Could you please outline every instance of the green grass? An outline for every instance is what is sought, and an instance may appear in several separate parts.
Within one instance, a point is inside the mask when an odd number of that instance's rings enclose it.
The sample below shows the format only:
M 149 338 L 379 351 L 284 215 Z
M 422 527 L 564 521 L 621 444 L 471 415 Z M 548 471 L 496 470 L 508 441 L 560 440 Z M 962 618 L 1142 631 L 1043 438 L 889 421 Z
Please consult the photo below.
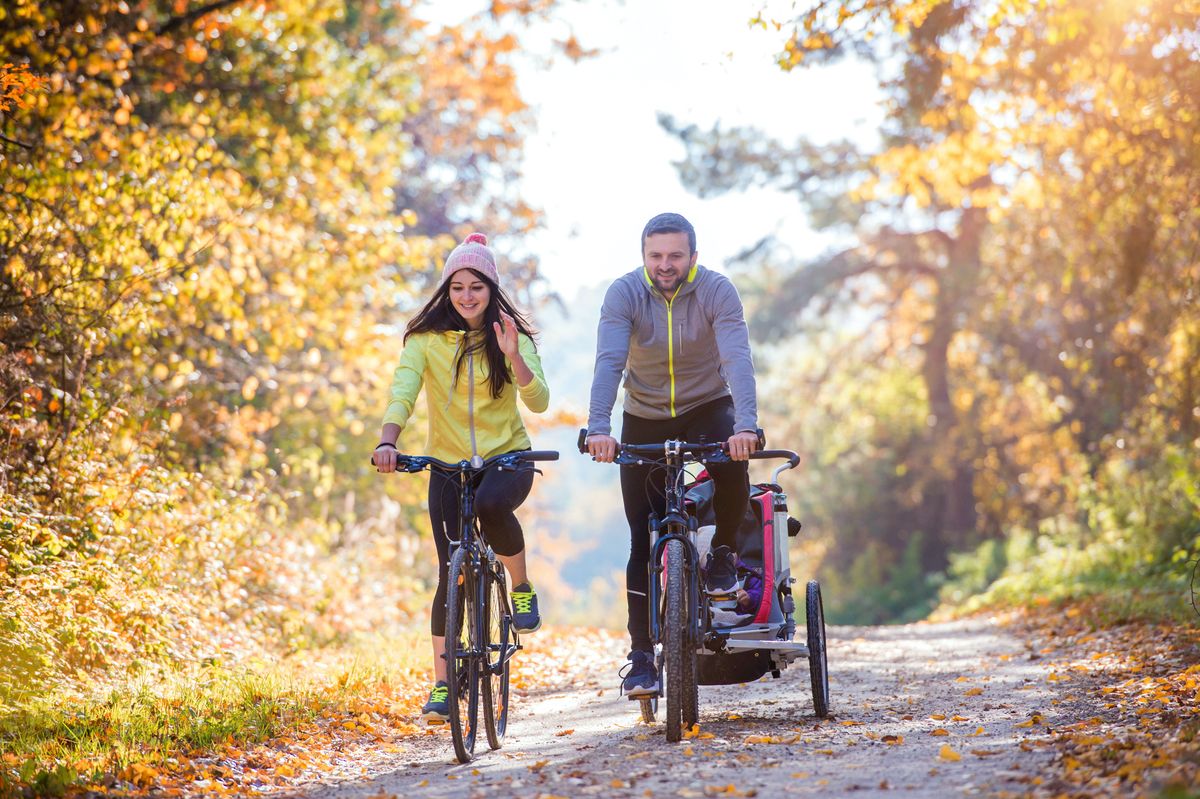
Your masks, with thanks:
M 28 785 L 41 795 L 56 795 L 77 780 L 99 780 L 135 763 L 160 764 L 175 754 L 208 751 L 226 744 L 242 746 L 274 738 L 385 685 L 404 685 L 427 679 L 429 641 L 425 635 L 409 633 L 399 637 L 365 640 L 340 649 L 311 652 L 269 662 L 248 663 L 233 669 L 215 665 L 180 670 L 157 680 L 136 679 L 109 686 L 105 691 L 66 688 L 20 702 L 0 719 L 0 796 Z

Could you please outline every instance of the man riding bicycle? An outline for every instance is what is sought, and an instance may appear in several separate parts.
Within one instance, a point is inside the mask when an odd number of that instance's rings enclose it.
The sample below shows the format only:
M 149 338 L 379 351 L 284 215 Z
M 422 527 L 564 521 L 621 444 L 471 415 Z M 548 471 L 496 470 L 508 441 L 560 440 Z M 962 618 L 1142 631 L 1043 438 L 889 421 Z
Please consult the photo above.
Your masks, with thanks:
M 709 594 L 731 594 L 739 588 L 735 534 L 747 512 L 749 493 L 747 460 L 758 444 L 755 376 L 742 304 L 735 287 L 726 277 L 697 264 L 695 228 L 680 214 L 664 213 L 649 220 L 641 235 L 643 265 L 617 279 L 607 291 L 601 311 L 586 443 L 589 454 L 598 462 L 613 462 L 619 442 L 611 435 L 611 415 L 622 373 L 625 391 L 621 444 L 657 443 L 668 439 L 727 441 L 732 462 L 707 467 L 714 481 L 716 530 L 703 570 Z M 661 487 L 653 484 L 651 466 L 628 466 L 621 470 L 622 499 L 632 539 L 627 569 L 628 627 L 632 648 L 622 687 L 630 697 L 653 695 L 659 691 L 648 623 L 649 514 L 663 514 Z

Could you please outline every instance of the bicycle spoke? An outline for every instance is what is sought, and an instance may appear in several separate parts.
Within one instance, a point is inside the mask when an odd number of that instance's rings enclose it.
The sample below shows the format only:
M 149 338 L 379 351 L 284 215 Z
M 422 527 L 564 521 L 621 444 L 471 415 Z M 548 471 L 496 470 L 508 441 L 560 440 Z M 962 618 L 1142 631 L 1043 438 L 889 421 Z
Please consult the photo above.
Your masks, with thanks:
M 489 744 L 492 749 L 499 748 L 506 731 L 509 702 L 509 680 L 511 656 L 515 633 L 511 628 L 511 616 L 503 573 L 498 570 L 486 580 L 487 587 L 484 593 L 482 629 L 486 632 L 482 642 L 486 652 L 483 662 L 487 671 L 483 676 L 483 700 L 485 727 Z

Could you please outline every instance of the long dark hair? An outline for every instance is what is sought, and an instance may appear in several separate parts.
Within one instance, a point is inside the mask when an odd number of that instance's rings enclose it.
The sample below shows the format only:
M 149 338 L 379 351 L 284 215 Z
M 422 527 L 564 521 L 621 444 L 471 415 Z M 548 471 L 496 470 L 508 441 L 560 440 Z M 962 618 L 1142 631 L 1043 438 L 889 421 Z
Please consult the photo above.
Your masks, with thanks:
M 500 287 L 486 276 L 468 268 L 471 273 L 488 287 L 490 296 L 484 315 L 481 336 L 467 336 L 468 345 L 460 350 L 454 365 L 454 380 L 456 385 L 460 377 L 464 360 L 469 354 L 482 352 L 487 360 L 490 394 L 497 399 L 506 384 L 512 382 L 504 355 L 496 339 L 493 324 L 501 321 L 501 310 L 512 318 L 519 332 L 533 339 L 535 331 L 523 314 L 518 310 Z M 449 296 L 450 280 L 445 280 L 421 309 L 408 323 L 404 336 L 405 344 L 413 334 L 429 332 L 469 331 L 467 323 L 454 307 Z

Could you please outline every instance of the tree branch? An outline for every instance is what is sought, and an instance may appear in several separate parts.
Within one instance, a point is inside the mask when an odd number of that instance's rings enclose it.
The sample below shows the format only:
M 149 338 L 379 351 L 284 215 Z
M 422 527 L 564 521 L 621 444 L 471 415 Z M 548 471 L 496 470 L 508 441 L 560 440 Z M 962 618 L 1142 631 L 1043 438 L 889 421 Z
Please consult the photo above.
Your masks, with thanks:
M 27 150 L 31 150 L 35 149 L 34 145 L 14 139 L 8 137 L 0 133 L 0 141 L 27 149 Z
M 155 33 L 160 36 L 191 23 L 213 12 L 238 3 L 243 0 L 216 0 L 178 16 L 170 18 L 157 28 Z

